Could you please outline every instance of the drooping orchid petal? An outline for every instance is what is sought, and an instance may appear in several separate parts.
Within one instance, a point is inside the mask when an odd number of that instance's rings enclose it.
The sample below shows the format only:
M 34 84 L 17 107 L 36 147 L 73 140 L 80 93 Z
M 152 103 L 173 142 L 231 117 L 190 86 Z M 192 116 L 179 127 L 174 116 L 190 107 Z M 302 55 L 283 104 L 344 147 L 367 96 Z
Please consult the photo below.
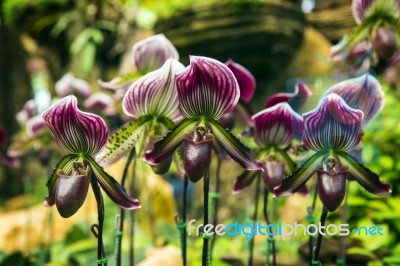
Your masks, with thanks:
M 232 72 L 236 78 L 240 89 L 240 99 L 244 102 L 248 103 L 253 97 L 256 87 L 256 81 L 253 75 L 246 68 L 239 64 L 234 62 L 233 60 L 229 60 L 225 63 Z
M 180 106 L 179 106 L 181 114 L 187 118 L 200 117 L 205 117 L 217 120 L 224 114 L 232 111 L 239 99 L 240 95 L 240 91 L 239 86 L 234 75 L 230 69 L 222 63 L 213 59 L 204 57 L 190 56 L 190 65 L 183 71 L 177 74 L 177 84 Z
M 268 147 L 273 146 L 281 148 L 286 148 L 295 136 L 300 136 L 303 130 L 303 118 L 295 112 L 293 110 L 287 102 L 281 102 L 256 114 L 252 117 L 255 127 L 255 131 L 254 138 L 257 144 L 262 147 Z
M 233 194 L 237 194 L 241 193 L 244 189 L 250 186 L 256 178 L 259 173 L 258 171 L 251 171 L 245 170 L 242 174 L 235 179 L 232 192 Z
M 116 113 L 115 106 L 115 102 L 113 98 L 107 94 L 102 92 L 96 92 L 88 97 L 84 102 L 84 105 L 87 110 L 94 112 L 99 112 L 105 115 L 112 115 Z
M 60 80 L 56 82 L 55 87 L 56 92 L 60 97 L 64 97 L 76 91 L 81 95 L 84 97 L 88 97 L 90 95 L 91 91 L 91 86 L 85 81 L 81 79 L 75 78 L 75 76 L 71 73 L 66 73 Z
M 316 151 L 333 149 L 335 150 L 348 151 L 357 146 L 361 138 L 361 122 L 363 118 L 363 112 L 359 110 L 351 108 L 340 96 L 334 93 L 329 93 L 322 99 L 317 107 L 313 110 L 308 112 L 303 115 L 304 122 L 303 143 L 308 148 Z
M 366 74 L 359 77 L 347 80 L 334 85 L 328 89 L 327 94 L 334 93 L 338 95 L 351 107 L 363 111 L 364 117 L 361 125 L 365 128 L 379 113 L 382 109 L 384 105 L 385 100 L 383 91 L 381 86 L 379 82 L 376 78 L 369 74 Z
M 238 163 L 245 169 L 250 170 L 261 170 L 261 163 L 252 157 L 250 149 L 243 144 L 232 134 L 227 130 L 222 127 L 218 122 L 214 121 L 209 121 L 213 134 L 216 139 L 222 146 L 232 159 L 233 159 Z
M 30 99 L 24 104 L 23 109 L 16 114 L 16 119 L 20 126 L 21 126 L 25 125 L 28 120 L 33 117 L 37 114 L 37 107 L 36 103 L 34 99 Z
M 321 158 L 325 155 L 326 151 L 319 151 L 312 156 L 304 162 L 293 172 L 289 176 L 282 180 L 282 182 L 280 186 L 274 188 L 274 193 L 275 197 L 282 196 L 288 196 L 292 194 L 301 189 L 312 176 L 315 173 L 321 162 Z
M 165 137 L 155 143 L 153 149 L 145 152 L 144 156 L 144 160 L 151 165 L 157 165 L 170 156 L 183 141 L 185 135 L 192 132 L 196 128 L 197 122 L 195 119 L 189 119 L 183 121 L 177 125 L 170 131 L 169 131 Z
M 52 106 L 47 109 L 42 115 L 44 120 L 54 135 L 57 143 L 64 150 L 71 153 L 79 153 L 93 155 L 97 153 L 105 144 L 107 140 L 107 136 L 108 132 L 107 127 L 103 119 L 96 115 L 80 111 L 77 106 L 77 100 L 75 96 L 71 95 L 59 100 Z
M 90 167 L 85 167 L 87 168 L 78 171 L 74 171 L 70 175 L 63 172 L 62 170 L 58 172 L 58 183 L 56 189 L 55 196 L 55 200 L 56 206 L 58 211 L 62 217 L 67 218 L 71 216 L 76 213 L 83 204 L 86 198 L 88 192 L 90 181 Z
M 365 16 L 365 15 L 368 10 L 376 0 L 353 0 L 352 5 L 352 9 L 353 17 L 356 23 L 359 24 L 364 20 Z
M 390 194 L 391 190 L 388 184 L 380 181 L 378 175 L 370 170 L 360 163 L 350 155 L 345 153 L 346 152 L 338 151 L 336 153 L 341 163 L 346 169 L 349 174 L 363 187 L 368 191 L 376 195 L 383 195 Z
M 301 81 L 297 81 L 295 85 L 294 92 L 290 93 L 277 93 L 269 97 L 265 105 L 265 108 L 268 108 L 282 102 L 287 102 L 293 107 L 298 108 L 305 102 L 306 98 L 312 95 L 312 92 L 306 84 Z
M 123 99 L 123 111 L 128 115 L 137 118 L 146 115 L 164 116 L 166 117 L 173 118 L 177 116 L 179 102 L 178 101 L 178 96 L 175 79 L 175 73 L 184 69 L 184 65 L 173 59 L 168 59 L 162 67 L 147 74 L 133 83 L 126 93 Z
M 144 73 L 155 70 L 159 68 L 164 64 L 167 59 L 171 58 L 179 60 L 179 55 L 176 49 L 170 41 L 162 34 L 157 34 L 144 39 L 134 44 L 132 48 L 132 57 L 133 63 L 137 70 Z
M 104 170 L 101 166 L 99 166 L 93 158 L 89 157 L 86 159 L 89 161 L 91 168 L 97 179 L 97 180 L 101 187 L 110 198 L 114 202 L 122 208 L 130 210 L 141 208 L 141 204 L 140 204 L 139 200 L 129 197 L 126 193 L 124 188 L 111 176 L 106 172 Z
M 28 120 L 26 124 L 26 130 L 29 137 L 32 138 L 36 136 L 46 128 L 46 124 L 42 117 L 39 115 Z

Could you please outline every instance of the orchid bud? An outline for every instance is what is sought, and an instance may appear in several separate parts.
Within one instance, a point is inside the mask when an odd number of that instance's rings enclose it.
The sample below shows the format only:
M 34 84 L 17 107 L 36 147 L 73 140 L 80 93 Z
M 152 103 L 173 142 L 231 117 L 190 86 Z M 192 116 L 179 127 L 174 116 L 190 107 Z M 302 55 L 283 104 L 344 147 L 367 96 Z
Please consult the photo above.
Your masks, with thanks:
M 204 127 L 197 127 L 192 134 L 186 134 L 184 137 L 184 152 L 183 154 L 184 168 L 190 180 L 195 183 L 201 179 L 206 173 L 210 167 L 211 159 L 212 146 L 214 138 L 213 134 L 207 133 Z
M 225 114 L 218 120 L 221 125 L 225 128 L 229 130 L 232 130 L 235 124 L 235 116 L 234 111 L 230 112 Z
M 394 29 L 392 28 L 385 27 L 381 27 L 377 29 L 372 33 L 371 40 L 373 48 L 378 55 L 380 57 L 386 59 L 390 59 L 394 54 L 397 50 L 397 46 L 396 33 Z
M 263 176 L 263 180 L 265 185 L 270 192 L 273 192 L 275 187 L 279 186 L 281 183 L 284 176 L 284 164 L 280 162 L 276 161 L 267 161 L 263 166 L 263 171 L 264 169 Z

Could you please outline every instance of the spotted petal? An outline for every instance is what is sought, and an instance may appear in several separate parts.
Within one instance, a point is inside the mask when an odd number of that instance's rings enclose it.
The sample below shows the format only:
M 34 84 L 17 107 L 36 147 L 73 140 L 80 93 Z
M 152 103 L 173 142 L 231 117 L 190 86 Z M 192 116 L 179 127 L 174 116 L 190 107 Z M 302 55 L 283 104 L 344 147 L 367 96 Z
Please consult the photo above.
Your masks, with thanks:
M 366 74 L 359 77 L 347 80 L 334 85 L 329 89 L 327 93 L 334 93 L 340 96 L 351 107 L 363 111 L 364 117 L 362 122 L 362 126 L 365 127 L 377 116 L 382 109 L 384 105 L 385 100 L 383 91 L 379 82 L 376 78 L 369 74 Z
M 361 138 L 361 122 L 363 118 L 363 112 L 349 107 L 341 97 L 333 93 L 331 93 L 322 98 L 317 108 L 303 115 L 304 123 L 303 142 L 306 147 L 315 151 L 333 149 L 337 150 L 348 151 L 357 146 Z
M 261 170 L 261 164 L 256 160 L 252 157 L 250 149 L 242 144 L 242 142 L 233 135 L 227 130 L 222 127 L 218 122 L 214 121 L 209 121 L 212 131 L 216 139 L 230 156 L 244 168 L 248 170 Z
M 172 154 L 179 146 L 183 141 L 184 137 L 187 133 L 191 133 L 195 128 L 197 123 L 195 119 L 189 119 L 183 121 L 177 125 L 170 131 L 169 131 L 165 137 L 155 143 L 153 149 L 145 152 L 144 159 L 146 162 L 152 165 L 156 165 L 169 158 Z
M 388 184 L 380 181 L 378 175 L 367 168 L 350 155 L 343 152 L 336 152 L 342 165 L 347 168 L 348 173 L 362 186 L 368 191 L 376 195 L 385 195 L 391 193 L 391 190 Z
M 163 116 L 171 118 L 175 117 L 178 110 L 178 105 L 179 105 L 175 79 L 175 73 L 184 69 L 184 65 L 173 59 L 168 59 L 161 68 L 147 74 L 133 83 L 126 93 L 123 99 L 123 109 L 126 114 L 133 117 L 138 117 L 146 115 Z
M 301 189 L 316 171 L 320 165 L 324 155 L 326 151 L 321 151 L 316 153 L 308 159 L 303 163 L 296 170 L 283 180 L 280 186 L 274 188 L 274 194 L 276 197 L 281 196 L 287 196 L 292 194 Z
M 139 200 L 129 197 L 122 186 L 100 166 L 98 165 L 92 157 L 86 157 L 90 164 L 92 170 L 96 177 L 98 182 L 107 195 L 111 198 L 110 199 L 122 208 L 130 210 L 137 209 L 141 207 Z
M 159 68 L 164 64 L 167 59 L 171 58 L 179 60 L 179 55 L 176 49 L 168 39 L 162 34 L 159 34 L 146 38 L 136 43 L 132 48 L 132 57 L 133 63 L 137 70 L 144 73 L 155 70 Z
M 246 68 L 239 64 L 234 62 L 233 60 L 229 60 L 225 63 L 232 72 L 236 78 L 240 89 L 240 100 L 247 103 L 252 99 L 256 88 L 256 81 L 253 75 Z
M 145 129 L 154 118 L 151 116 L 143 116 L 127 124 L 122 127 L 116 132 L 110 136 L 104 149 L 96 156 L 96 160 L 99 164 L 103 166 L 107 166 L 111 165 L 120 159 L 128 153 L 131 149 L 135 147 L 136 142 L 139 138 L 144 129 Z
M 106 124 L 102 118 L 93 114 L 80 111 L 77 106 L 77 100 L 75 96 L 71 95 L 61 99 L 43 113 L 42 116 L 47 125 L 54 134 L 57 144 L 65 151 L 70 153 L 95 154 L 104 146 L 107 140 L 107 136 L 108 132 Z
M 255 127 L 255 133 L 254 138 L 257 144 L 261 147 L 268 147 L 273 146 L 281 148 L 286 148 L 295 136 L 300 136 L 303 129 L 303 118 L 295 112 L 293 110 L 287 102 L 281 102 L 256 114 L 252 117 Z
M 222 63 L 216 60 L 205 57 L 190 56 L 190 65 L 183 71 L 177 74 L 177 83 L 180 106 L 179 107 L 182 115 L 188 118 L 197 117 L 205 117 L 217 120 L 224 114 L 230 112 L 234 108 L 238 101 L 240 96 L 239 86 L 234 75 L 230 69 Z

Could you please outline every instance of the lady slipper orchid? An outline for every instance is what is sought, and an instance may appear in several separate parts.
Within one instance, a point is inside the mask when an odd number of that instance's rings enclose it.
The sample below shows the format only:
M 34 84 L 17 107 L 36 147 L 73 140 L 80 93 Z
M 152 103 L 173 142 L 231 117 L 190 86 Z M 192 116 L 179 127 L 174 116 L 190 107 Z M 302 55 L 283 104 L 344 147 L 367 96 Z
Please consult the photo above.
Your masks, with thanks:
M 369 74 L 365 74 L 360 77 L 349 79 L 334 85 L 328 89 L 326 94 L 334 93 L 338 95 L 352 108 L 361 110 L 364 115 L 362 122 L 362 126 L 363 128 L 367 127 L 372 120 L 376 117 L 383 108 L 385 103 L 383 90 L 379 82 L 376 78 Z
M 279 103 L 284 102 L 288 102 L 293 109 L 296 110 L 300 108 L 305 102 L 306 98 L 312 95 L 312 92 L 306 84 L 299 80 L 300 81 L 297 81 L 295 85 L 294 90 L 292 93 L 277 93 L 269 97 L 265 105 L 265 108 L 268 108 L 274 106 Z
M 176 82 L 178 91 L 179 107 L 180 112 L 185 118 L 178 124 L 162 139 L 155 143 L 153 149 L 146 151 L 144 158 L 146 162 L 152 165 L 158 164 L 167 158 L 185 141 L 185 147 L 191 147 L 183 151 L 185 156 L 190 162 L 192 157 L 189 153 L 195 151 L 201 158 L 202 163 L 208 162 L 208 158 L 203 154 L 208 154 L 208 148 L 199 145 L 199 149 L 192 147 L 197 145 L 196 141 L 207 146 L 211 140 L 219 143 L 227 152 L 236 161 L 243 167 L 249 170 L 259 170 L 260 166 L 258 162 L 251 157 L 250 150 L 229 132 L 222 127 L 217 121 L 221 117 L 232 110 L 238 102 L 240 95 L 239 87 L 235 77 L 231 70 L 224 64 L 216 60 L 205 57 L 190 56 L 190 65 L 181 72 L 176 75 Z M 194 168 L 198 167 L 191 164 L 184 165 L 187 172 L 192 172 L 189 168 Z M 192 180 L 196 180 L 198 176 L 188 177 Z M 203 133 L 196 132 L 201 128 Z
M 76 78 L 72 73 L 66 73 L 60 80 L 56 82 L 55 87 L 56 92 L 58 96 L 63 97 L 64 97 L 74 92 L 74 91 L 78 92 L 81 96 L 85 97 L 89 97 L 90 94 L 92 90 L 90 84 L 85 81 L 81 79 Z
M 115 106 L 115 102 L 113 98 L 107 94 L 102 92 L 96 92 L 88 97 L 84 102 L 84 107 L 88 110 L 92 112 L 99 112 L 105 115 L 106 115 L 110 116 L 115 114 L 116 112 Z
M 357 146 L 361 138 L 361 124 L 364 115 L 362 111 L 351 108 L 338 94 L 330 93 L 322 98 L 318 106 L 313 110 L 303 115 L 304 122 L 303 143 L 309 149 L 316 152 L 309 158 L 296 170 L 283 180 L 281 185 L 274 190 L 275 196 L 284 196 L 289 195 L 301 188 L 316 171 L 318 175 L 318 188 L 319 196 L 326 209 L 332 212 L 339 206 L 343 199 L 345 187 L 346 177 L 350 177 L 355 180 L 368 191 L 377 195 L 384 195 L 391 192 L 388 185 L 379 181 L 379 176 L 371 171 L 351 156 L 349 152 Z
M 372 63 L 371 60 L 372 44 L 368 41 L 364 41 L 357 44 L 347 49 L 347 41 L 344 39 L 337 44 L 331 47 L 330 52 L 329 58 L 335 65 L 341 69 L 348 70 L 352 73 L 357 72 L 367 71 L 370 67 Z
M 284 176 L 284 168 L 287 163 L 291 169 L 295 167 L 292 161 L 288 156 L 285 150 L 290 144 L 294 137 L 301 135 L 303 128 L 303 118 L 295 112 L 293 110 L 287 102 L 281 102 L 254 115 L 252 118 L 255 128 L 254 140 L 261 149 L 259 153 L 262 157 L 260 158 L 263 163 L 263 177 L 264 183 L 268 190 L 272 193 L 274 188 L 280 184 Z M 256 174 L 248 171 L 246 171 L 235 180 L 233 191 L 236 195 L 251 184 L 256 177 Z
M 178 107 L 178 95 L 176 87 L 175 76 L 176 72 L 183 70 L 184 66 L 174 59 L 168 59 L 161 68 L 147 74 L 133 83 L 124 96 L 123 101 L 123 110 L 125 114 L 135 119 L 120 129 L 110 137 L 105 148 L 97 157 L 98 161 L 103 165 L 110 165 L 118 160 L 123 156 L 127 154 L 129 150 L 133 149 L 144 132 L 147 132 L 147 142 L 151 142 L 152 139 L 159 138 L 169 128 L 173 125 L 172 121 L 180 118 Z M 165 169 L 165 167 L 160 168 Z
M 54 135 L 56 142 L 59 146 L 67 155 L 59 161 L 49 179 L 47 185 L 49 193 L 45 198 L 44 205 L 49 206 L 56 205 L 61 216 L 65 218 L 69 217 L 76 213 L 83 203 L 87 195 L 90 181 L 95 177 L 97 181 L 109 197 L 117 204 L 121 207 L 130 210 L 140 208 L 140 204 L 138 200 L 130 198 L 116 180 L 104 171 L 96 162 L 93 157 L 106 143 L 108 131 L 104 120 L 100 117 L 93 114 L 80 111 L 77 106 L 77 101 L 76 97 L 71 95 L 63 98 L 47 109 L 42 115 L 43 119 Z
M 156 70 L 163 66 L 166 61 L 170 58 L 177 60 L 179 60 L 179 55 L 176 49 L 170 41 L 162 34 L 158 34 L 146 38 L 134 44 L 132 48 L 132 61 L 133 65 L 136 69 L 136 72 L 117 77 L 108 82 L 105 82 L 100 80 L 99 83 L 102 87 L 117 91 L 121 90 L 125 92 L 137 78 L 143 75 Z

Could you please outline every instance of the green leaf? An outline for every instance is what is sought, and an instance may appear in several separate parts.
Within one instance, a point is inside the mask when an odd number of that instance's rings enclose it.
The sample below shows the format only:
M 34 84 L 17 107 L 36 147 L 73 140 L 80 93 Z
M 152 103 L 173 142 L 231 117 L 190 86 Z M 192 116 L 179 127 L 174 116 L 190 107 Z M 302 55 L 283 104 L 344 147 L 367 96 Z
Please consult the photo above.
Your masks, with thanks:
M 81 53 L 81 63 L 82 61 L 81 68 L 82 72 L 84 73 L 83 76 L 87 76 L 91 71 L 94 64 L 96 55 L 96 51 L 97 49 L 95 44 L 91 42 L 88 42 L 84 47 Z

